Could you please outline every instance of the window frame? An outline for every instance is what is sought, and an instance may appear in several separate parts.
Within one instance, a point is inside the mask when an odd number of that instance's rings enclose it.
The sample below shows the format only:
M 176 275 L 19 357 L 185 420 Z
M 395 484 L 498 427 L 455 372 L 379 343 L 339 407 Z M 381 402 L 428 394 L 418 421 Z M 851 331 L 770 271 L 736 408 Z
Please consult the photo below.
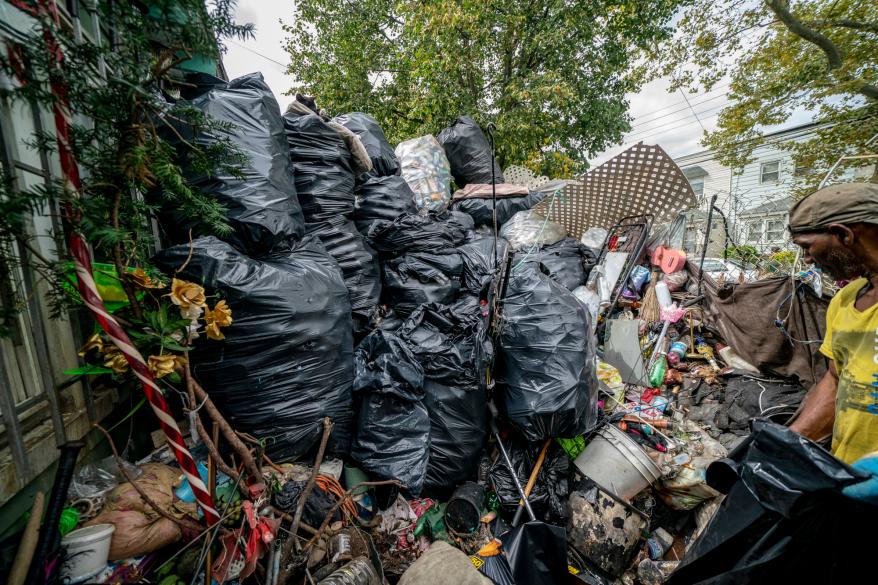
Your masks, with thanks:
M 760 163 L 760 184 L 775 183 L 780 182 L 781 172 L 781 161 L 778 159 Z M 771 165 L 776 165 L 776 169 L 773 171 L 766 171 L 766 167 Z M 777 176 L 772 179 L 766 179 L 766 174 L 773 174 Z

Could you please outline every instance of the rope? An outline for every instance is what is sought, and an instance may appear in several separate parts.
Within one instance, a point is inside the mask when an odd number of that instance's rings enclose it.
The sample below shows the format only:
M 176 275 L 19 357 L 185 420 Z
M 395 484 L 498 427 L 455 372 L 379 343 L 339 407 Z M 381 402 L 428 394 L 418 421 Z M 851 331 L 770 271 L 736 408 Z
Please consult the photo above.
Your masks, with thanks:
M 191 487 L 209 525 L 218 523 L 220 519 L 208 490 L 198 473 L 195 462 L 185 443 L 168 405 L 144 359 L 131 342 L 125 331 L 106 309 L 100 296 L 94 278 L 89 248 L 81 233 L 71 229 L 68 244 L 75 265 L 78 288 L 83 302 L 102 328 L 124 356 L 134 374 L 140 381 L 144 392 L 159 422 L 167 441 Z M 67 97 L 67 87 L 60 80 L 62 76 L 51 76 L 50 89 L 57 99 L 52 102 L 60 164 L 65 186 L 74 196 L 78 196 L 81 189 L 81 181 L 78 165 L 70 144 L 71 114 Z M 46 48 L 58 69 L 63 68 L 64 58 L 59 42 L 47 27 L 43 32 Z M 39 0 L 37 7 L 40 16 L 50 16 L 56 28 L 60 26 L 55 0 Z M 70 219 L 78 219 L 68 204 L 66 211 Z
M 549 220 L 552 215 L 552 211 L 556 198 L 560 196 L 561 190 L 559 189 L 554 192 L 544 221 L 536 237 L 534 242 L 522 258 L 516 265 L 511 268 L 513 272 L 526 262 L 529 257 L 541 247 L 541 239 Z

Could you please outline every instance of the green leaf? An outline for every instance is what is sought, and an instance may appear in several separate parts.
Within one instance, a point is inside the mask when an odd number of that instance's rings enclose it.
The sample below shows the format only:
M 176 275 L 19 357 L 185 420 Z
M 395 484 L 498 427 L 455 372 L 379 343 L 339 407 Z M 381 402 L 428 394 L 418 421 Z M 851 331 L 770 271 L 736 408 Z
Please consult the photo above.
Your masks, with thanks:
M 88 364 L 86 365 L 71 369 L 64 370 L 63 373 L 68 376 L 89 375 L 110 374 L 114 373 L 112 369 L 101 366 Z

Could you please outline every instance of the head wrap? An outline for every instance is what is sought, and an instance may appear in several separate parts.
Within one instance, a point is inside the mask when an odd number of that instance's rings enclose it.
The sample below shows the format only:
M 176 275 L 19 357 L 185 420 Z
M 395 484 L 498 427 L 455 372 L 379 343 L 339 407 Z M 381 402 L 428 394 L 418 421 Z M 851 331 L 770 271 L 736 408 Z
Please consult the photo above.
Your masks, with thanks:
M 792 234 L 824 230 L 831 224 L 878 223 L 878 184 L 870 183 L 845 183 L 825 187 L 800 200 L 793 205 L 789 213 L 789 229 Z

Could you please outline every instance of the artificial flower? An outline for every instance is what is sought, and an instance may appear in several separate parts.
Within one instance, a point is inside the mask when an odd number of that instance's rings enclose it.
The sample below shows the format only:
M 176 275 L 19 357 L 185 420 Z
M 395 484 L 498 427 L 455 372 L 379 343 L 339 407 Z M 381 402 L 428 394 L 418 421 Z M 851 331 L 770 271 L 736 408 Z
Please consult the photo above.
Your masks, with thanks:
M 151 279 L 142 268 L 138 268 L 131 272 L 127 272 L 126 277 L 139 287 L 145 289 L 160 289 L 165 288 L 165 284 L 159 281 Z
M 99 333 L 93 333 L 87 340 L 83 346 L 79 349 L 78 354 L 81 357 L 85 357 L 92 349 L 96 349 L 100 352 L 104 351 L 103 350 L 103 341 Z
M 205 293 L 203 287 L 191 282 L 175 279 L 172 279 L 170 297 L 173 303 L 181 307 L 181 315 L 184 310 L 189 310 L 193 307 L 197 307 L 202 310 L 206 303 Z M 186 315 L 182 315 L 186 318 L 192 318 Z
M 104 353 L 104 366 L 110 368 L 117 374 L 121 374 L 125 372 L 130 368 L 127 360 L 123 353 L 114 345 L 108 348 Z
M 174 372 L 177 367 L 182 367 L 185 363 L 185 357 L 174 354 L 165 354 L 157 356 L 153 355 L 149 356 L 148 361 L 148 365 L 151 372 L 158 378 L 163 377 Z

